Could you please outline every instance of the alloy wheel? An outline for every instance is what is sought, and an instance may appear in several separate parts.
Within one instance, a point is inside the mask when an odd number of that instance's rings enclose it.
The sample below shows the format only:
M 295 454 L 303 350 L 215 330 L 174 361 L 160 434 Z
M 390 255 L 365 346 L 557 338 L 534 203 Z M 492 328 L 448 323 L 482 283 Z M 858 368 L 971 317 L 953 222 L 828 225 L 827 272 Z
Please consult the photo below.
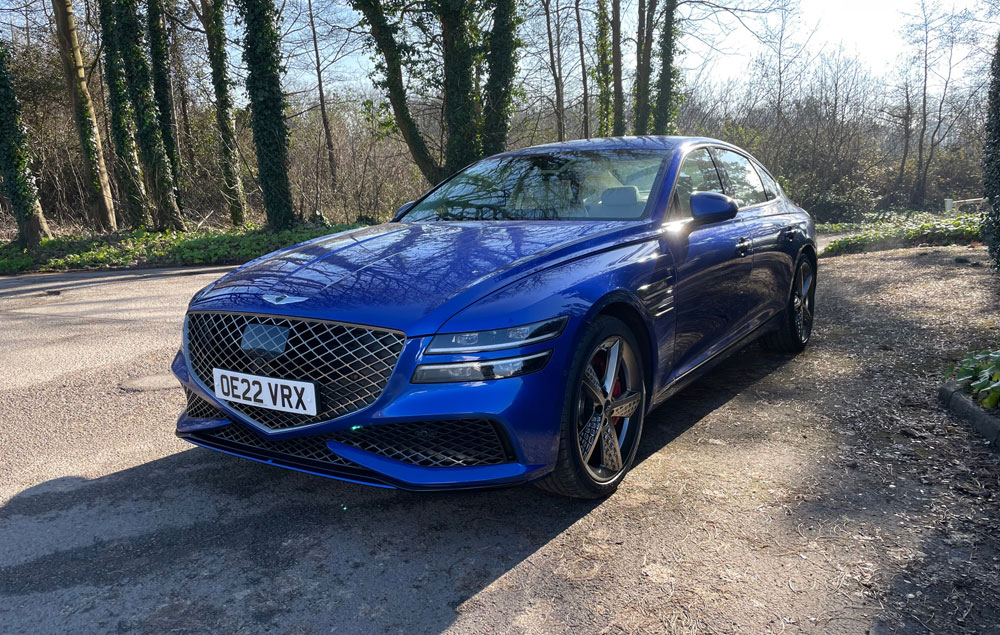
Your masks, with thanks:
M 793 291 L 793 306 L 796 332 L 801 343 L 808 342 L 811 332 L 813 321 L 814 299 L 814 291 L 813 287 L 815 278 L 811 264 L 804 259 L 797 270 Z
M 579 394 L 576 412 L 578 448 L 582 462 L 593 479 L 599 482 L 610 481 L 623 471 L 632 454 L 638 437 L 637 430 L 645 395 L 645 389 L 638 358 L 627 341 L 618 335 L 608 338 L 595 350 L 586 366 Z

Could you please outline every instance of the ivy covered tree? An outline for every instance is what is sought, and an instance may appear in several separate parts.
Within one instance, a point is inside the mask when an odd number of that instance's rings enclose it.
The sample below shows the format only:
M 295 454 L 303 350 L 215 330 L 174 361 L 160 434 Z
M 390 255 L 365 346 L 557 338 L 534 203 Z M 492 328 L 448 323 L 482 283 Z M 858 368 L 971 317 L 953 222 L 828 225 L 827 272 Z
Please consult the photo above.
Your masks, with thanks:
M 999 35 L 992 63 L 988 97 L 988 107 L 984 148 L 983 169 L 984 193 L 989 200 L 990 206 L 985 215 L 981 229 L 981 233 L 997 268 L 1000 268 L 1000 37 Z
M 487 63 L 490 71 L 485 90 L 482 143 L 482 154 L 487 156 L 504 151 L 506 147 L 512 103 L 512 88 L 517 70 L 519 40 L 517 39 L 518 17 L 516 0 L 493 0 L 493 28 L 489 35 L 487 54 Z
M 117 43 L 116 30 L 113 9 L 113 0 L 99 0 L 98 8 L 102 42 L 105 82 L 107 89 L 107 103 L 109 114 L 110 133 L 116 158 L 115 171 L 120 193 L 119 204 L 130 227 L 134 229 L 145 227 L 151 214 L 150 204 L 143 181 L 143 177 L 135 142 L 134 116 L 129 100 L 122 59 Z
M 180 163 L 174 118 L 174 104 L 171 84 L 170 67 L 170 56 L 164 0 L 147 0 L 147 19 L 150 53 L 150 67 L 154 98 L 157 108 L 158 121 L 165 151 L 169 162 L 173 179 L 175 196 L 180 208 L 181 204 L 179 196 L 180 172 Z
M 233 102 L 230 91 L 231 81 L 229 76 L 225 36 L 224 14 L 225 0 L 200 0 L 200 11 L 195 10 L 206 33 L 208 48 L 208 56 L 215 99 L 215 120 L 219 132 L 218 147 L 219 162 L 222 181 L 222 191 L 226 200 L 231 221 L 234 226 L 241 226 L 245 221 L 246 200 L 236 158 L 236 139 L 233 120 Z
M 236 5 L 244 26 L 243 58 L 248 70 L 246 87 L 250 102 L 252 129 L 258 164 L 258 181 L 261 189 L 269 227 L 277 231 L 292 227 L 295 219 L 288 174 L 289 168 L 288 148 L 289 138 L 285 118 L 286 100 L 281 85 L 282 71 L 277 10 L 272 0 L 236 0 Z
M 0 40 L 0 178 L 6 198 L 10 205 L 18 227 L 18 243 L 29 249 L 37 247 L 43 238 L 52 238 L 38 198 L 36 182 L 30 167 L 31 161 L 27 135 L 22 119 L 21 107 L 14 90 L 13 78 L 10 69 L 10 55 L 5 41 Z
M 145 52 L 145 33 L 137 12 L 137 0 L 114 0 L 114 16 L 117 27 L 116 39 L 118 51 L 121 55 L 129 100 L 133 112 L 137 144 L 155 212 L 155 223 L 158 230 L 185 230 L 175 194 L 175 186 L 160 127 L 157 109 L 153 95 L 149 64 Z
M 418 167 L 428 181 L 434 184 L 489 152 L 504 148 L 506 141 L 519 42 L 516 36 L 517 0 L 436 0 L 416 5 L 398 0 L 352 0 L 352 5 L 363 15 L 371 36 L 371 44 L 378 53 L 382 87 L 387 91 L 396 123 Z M 417 84 L 417 90 L 428 92 L 443 91 L 444 147 L 440 160 L 432 154 L 409 107 L 409 93 L 413 84 Z M 485 96 L 479 90 L 479 77 L 484 71 L 487 76 Z M 483 28 L 487 21 L 493 22 L 489 29 Z
M 677 23 L 676 16 L 677 0 L 665 0 L 663 24 L 660 37 L 660 49 L 659 54 L 661 66 L 657 84 L 657 92 L 653 117 L 653 133 L 660 135 L 673 134 L 676 130 L 674 123 L 676 118 L 677 104 L 676 88 L 679 76 L 674 64 L 677 39 Z
M 91 222 L 98 231 L 117 231 L 117 224 L 110 184 L 97 123 L 82 57 L 71 0 L 52 0 L 59 48 L 73 108 L 85 171 L 85 179 L 89 197 Z

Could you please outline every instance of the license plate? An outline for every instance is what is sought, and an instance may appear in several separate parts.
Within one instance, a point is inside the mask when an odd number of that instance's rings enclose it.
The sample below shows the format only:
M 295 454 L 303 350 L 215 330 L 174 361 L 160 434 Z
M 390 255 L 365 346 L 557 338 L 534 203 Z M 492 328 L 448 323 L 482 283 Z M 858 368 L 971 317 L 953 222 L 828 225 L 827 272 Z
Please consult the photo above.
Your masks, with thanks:
M 310 415 L 317 415 L 317 408 L 314 383 L 258 376 L 215 368 L 213 372 L 215 395 L 223 400 L 291 413 Z

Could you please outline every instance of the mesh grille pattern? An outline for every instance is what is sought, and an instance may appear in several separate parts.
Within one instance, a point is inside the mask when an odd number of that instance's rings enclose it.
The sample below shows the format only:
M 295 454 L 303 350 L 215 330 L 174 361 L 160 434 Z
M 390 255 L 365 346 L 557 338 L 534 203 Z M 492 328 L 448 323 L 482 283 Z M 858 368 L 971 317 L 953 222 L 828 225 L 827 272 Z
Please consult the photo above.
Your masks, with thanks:
M 346 467 L 358 467 L 353 463 L 340 457 L 329 450 L 325 444 L 331 435 L 308 436 L 282 440 L 266 439 L 239 424 L 233 424 L 223 427 L 195 433 L 190 435 L 193 439 L 206 442 L 211 445 L 227 447 L 239 446 L 235 449 L 243 448 L 262 451 L 266 453 L 291 457 Z
M 448 467 L 492 465 L 508 462 L 512 459 L 504 441 L 505 437 L 494 422 L 484 419 L 467 419 L 446 421 L 393 423 L 368 426 L 352 430 L 342 430 L 328 436 L 331 440 L 391 459 L 424 467 Z
M 214 391 L 213 368 L 283 379 L 316 382 L 318 411 L 316 416 L 282 412 L 229 401 L 230 407 L 263 426 L 273 430 L 287 429 L 330 420 L 356 411 L 373 403 L 382 392 L 403 348 L 405 337 L 401 333 L 328 322 L 241 314 L 192 312 L 187 317 L 187 352 L 193 372 L 205 386 Z M 245 328 L 252 324 L 287 327 L 289 331 L 284 352 L 264 355 L 242 349 Z
M 189 417 L 199 419 L 213 419 L 226 418 L 225 414 L 215 407 L 209 402 L 202 398 L 192 391 L 186 389 L 187 404 L 186 413 Z

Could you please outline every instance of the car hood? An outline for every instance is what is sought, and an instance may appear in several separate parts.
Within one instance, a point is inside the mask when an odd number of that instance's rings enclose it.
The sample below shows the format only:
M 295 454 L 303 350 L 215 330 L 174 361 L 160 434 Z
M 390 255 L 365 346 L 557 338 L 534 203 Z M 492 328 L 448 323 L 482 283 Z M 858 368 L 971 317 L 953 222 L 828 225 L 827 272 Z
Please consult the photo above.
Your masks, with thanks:
M 443 222 L 419 224 L 390 223 L 323 237 L 258 259 L 228 274 L 195 297 L 189 309 L 250 312 L 318 318 L 397 329 L 411 336 L 431 334 L 454 313 L 501 287 L 550 264 L 596 248 L 639 228 L 640 223 L 617 221 L 534 221 L 526 222 Z M 289 295 L 285 304 L 275 305 L 263 297 Z

